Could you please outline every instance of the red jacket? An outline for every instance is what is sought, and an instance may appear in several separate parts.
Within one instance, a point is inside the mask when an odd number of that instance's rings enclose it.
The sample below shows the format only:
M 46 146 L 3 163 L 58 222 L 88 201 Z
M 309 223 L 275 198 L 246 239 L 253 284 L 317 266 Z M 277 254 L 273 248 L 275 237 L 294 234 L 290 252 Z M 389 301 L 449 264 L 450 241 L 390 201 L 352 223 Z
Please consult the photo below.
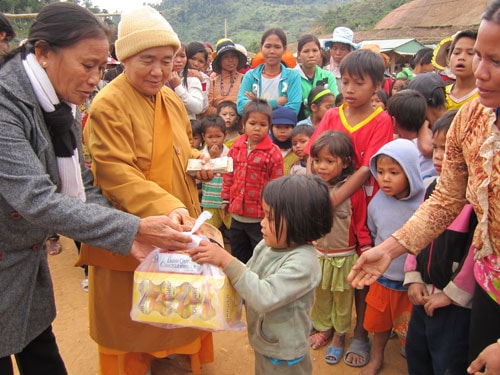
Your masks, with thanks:
M 227 155 L 233 158 L 233 172 L 224 174 L 223 181 L 223 186 L 221 194 L 222 199 L 229 202 L 229 212 L 245 217 L 256 218 L 263 218 L 264 214 L 261 202 L 261 195 L 265 186 L 270 180 L 283 176 L 284 172 L 283 159 L 281 152 L 277 146 L 273 144 L 269 136 L 266 136 L 263 141 L 256 145 L 254 149 L 249 153 L 247 149 L 247 135 L 245 134 L 237 139 L 229 151 Z

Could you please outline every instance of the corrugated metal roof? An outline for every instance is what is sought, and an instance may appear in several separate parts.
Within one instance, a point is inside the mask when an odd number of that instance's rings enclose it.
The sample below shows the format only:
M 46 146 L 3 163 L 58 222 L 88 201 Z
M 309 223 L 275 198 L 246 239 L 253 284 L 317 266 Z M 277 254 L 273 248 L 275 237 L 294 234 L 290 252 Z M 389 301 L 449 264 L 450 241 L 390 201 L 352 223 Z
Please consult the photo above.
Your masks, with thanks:
M 426 46 L 413 38 L 407 38 L 405 39 L 389 39 L 385 40 L 381 39 L 377 40 L 366 40 L 361 42 L 360 45 L 367 44 L 377 44 L 380 48 L 382 52 L 393 52 L 402 55 L 414 55 L 417 51 Z M 319 39 L 321 46 L 325 49 L 325 44 L 331 40 L 331 38 L 325 38 L 323 39 Z
M 382 52 L 393 52 L 397 53 L 401 55 L 412 55 L 416 53 L 420 49 L 426 46 L 419 42 L 415 39 L 389 39 L 387 40 L 366 40 L 360 43 L 361 45 L 366 44 L 375 44 L 379 46 Z

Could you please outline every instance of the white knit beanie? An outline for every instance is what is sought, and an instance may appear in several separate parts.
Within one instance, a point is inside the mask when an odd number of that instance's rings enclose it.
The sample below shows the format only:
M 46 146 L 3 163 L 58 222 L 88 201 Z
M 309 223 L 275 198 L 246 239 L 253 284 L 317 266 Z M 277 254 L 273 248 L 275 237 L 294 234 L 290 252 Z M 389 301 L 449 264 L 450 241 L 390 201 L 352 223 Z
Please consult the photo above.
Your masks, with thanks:
M 142 6 L 138 8 L 122 14 L 121 19 L 118 25 L 118 38 L 115 43 L 115 49 L 118 59 L 122 61 L 147 49 L 162 46 L 173 46 L 175 53 L 180 47 L 180 41 L 178 37 L 167 20 L 157 11 L 149 6 Z

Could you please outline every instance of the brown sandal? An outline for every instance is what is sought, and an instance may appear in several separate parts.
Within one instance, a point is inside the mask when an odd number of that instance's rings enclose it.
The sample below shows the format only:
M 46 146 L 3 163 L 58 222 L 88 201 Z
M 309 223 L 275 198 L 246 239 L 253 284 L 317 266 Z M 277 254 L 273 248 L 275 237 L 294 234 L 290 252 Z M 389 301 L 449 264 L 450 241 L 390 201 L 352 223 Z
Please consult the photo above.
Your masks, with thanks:
M 309 336 L 309 344 L 312 349 L 315 350 L 327 345 L 331 340 L 333 336 L 333 330 L 331 329 L 327 331 L 318 331 L 315 333 Z

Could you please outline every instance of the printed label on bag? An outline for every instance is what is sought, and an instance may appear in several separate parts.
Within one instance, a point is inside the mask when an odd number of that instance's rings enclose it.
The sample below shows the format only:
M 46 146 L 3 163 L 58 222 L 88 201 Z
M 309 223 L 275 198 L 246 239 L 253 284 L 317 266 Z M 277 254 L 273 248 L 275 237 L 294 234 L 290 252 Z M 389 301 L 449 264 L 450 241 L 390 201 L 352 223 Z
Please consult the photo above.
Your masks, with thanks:
M 176 273 L 197 274 L 202 274 L 202 266 L 191 259 L 188 255 L 180 253 L 158 253 L 156 261 L 160 272 L 172 272 Z

